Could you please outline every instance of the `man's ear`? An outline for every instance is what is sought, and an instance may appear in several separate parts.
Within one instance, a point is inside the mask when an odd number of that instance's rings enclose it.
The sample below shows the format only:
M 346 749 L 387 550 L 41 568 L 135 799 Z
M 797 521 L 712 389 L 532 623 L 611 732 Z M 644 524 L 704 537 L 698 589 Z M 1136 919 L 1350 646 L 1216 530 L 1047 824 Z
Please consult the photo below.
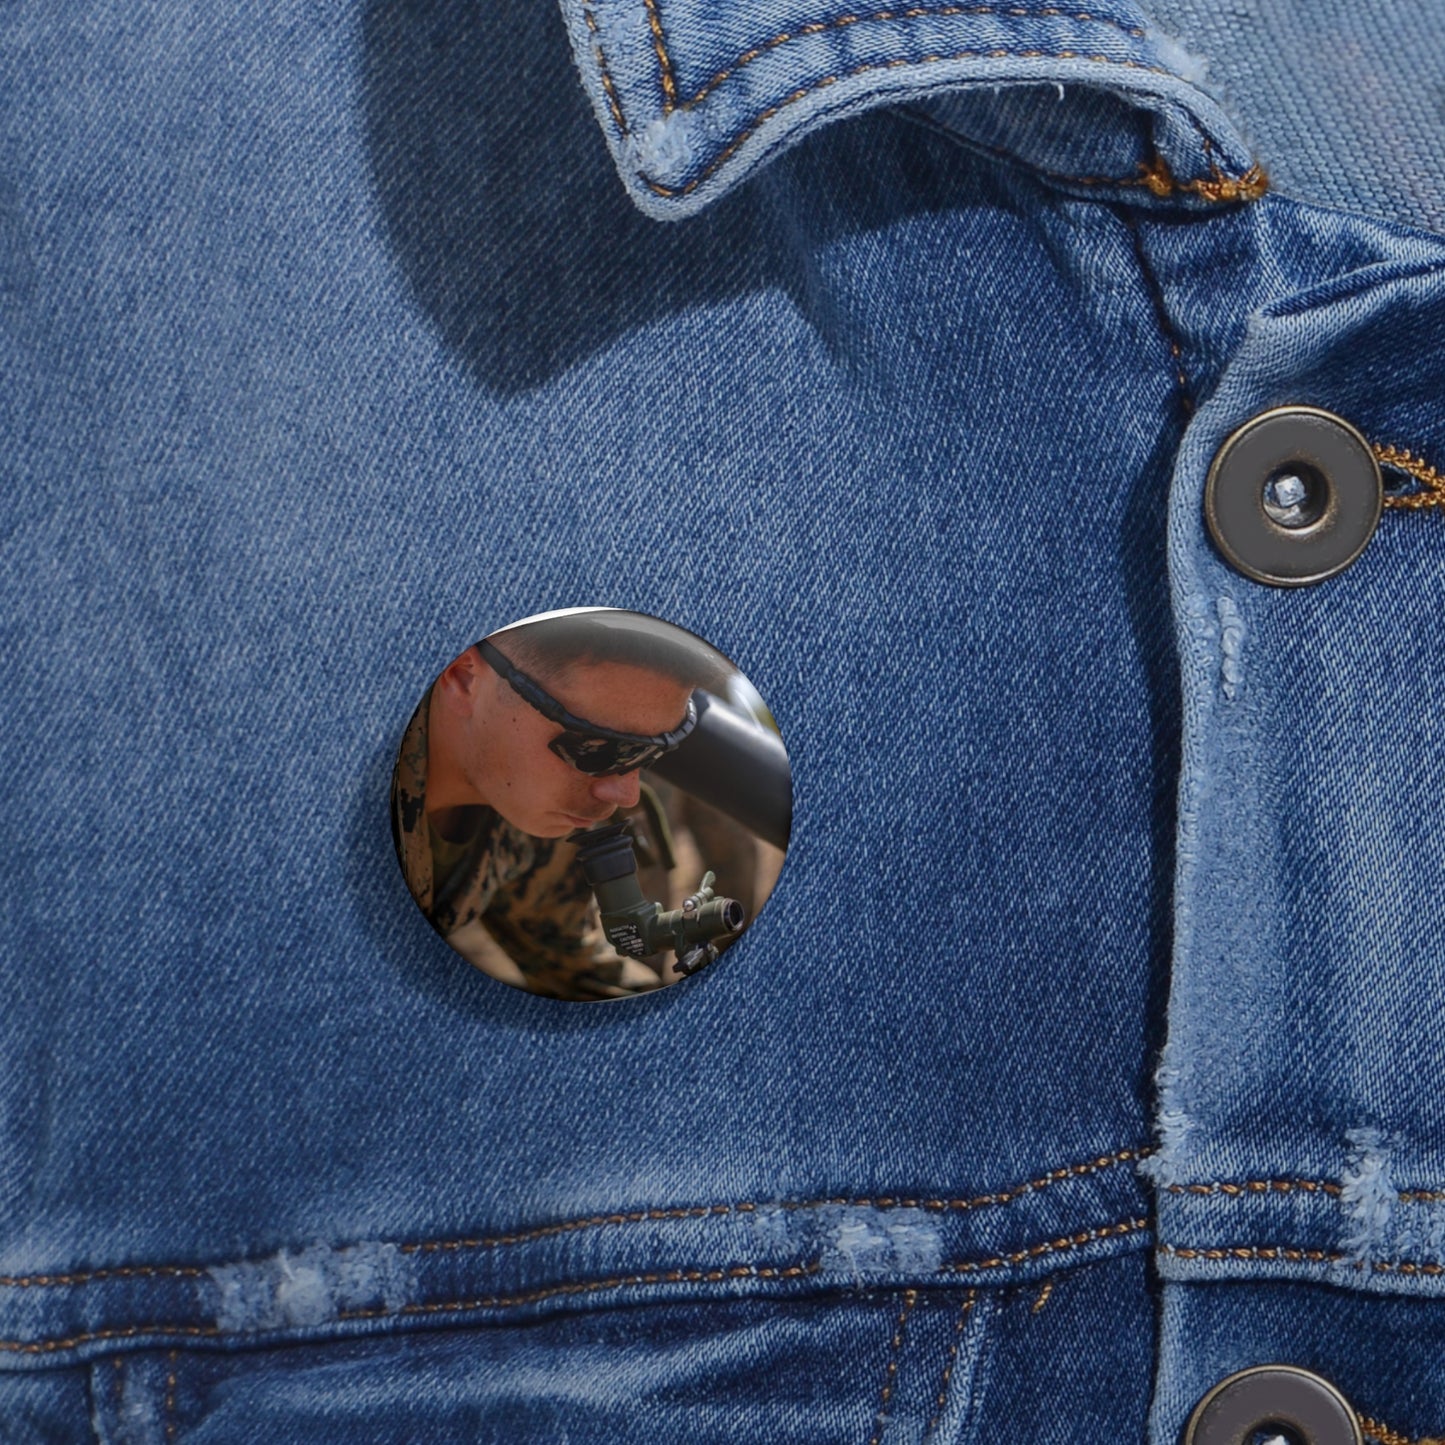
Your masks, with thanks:
M 466 649 L 445 668 L 438 678 L 438 684 L 446 700 L 469 711 L 475 702 L 480 688 L 491 672 L 474 646 Z

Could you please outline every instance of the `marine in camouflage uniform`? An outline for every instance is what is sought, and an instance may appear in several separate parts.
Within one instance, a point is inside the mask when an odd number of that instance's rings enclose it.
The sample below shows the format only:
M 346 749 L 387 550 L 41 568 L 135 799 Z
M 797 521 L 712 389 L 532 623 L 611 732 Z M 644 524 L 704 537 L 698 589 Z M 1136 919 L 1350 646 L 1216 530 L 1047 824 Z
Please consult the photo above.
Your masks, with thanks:
M 538 994 L 571 1000 L 616 998 L 656 988 L 670 980 L 639 960 L 623 959 L 605 942 L 592 893 L 576 860 L 576 847 L 564 839 L 538 839 L 522 832 L 489 807 L 468 808 L 465 838 L 443 838 L 428 820 L 425 806 L 430 688 L 406 729 L 392 783 L 391 806 L 393 838 L 409 891 L 435 929 L 455 949 L 482 970 Z M 497 944 L 507 957 L 497 959 Z M 509 959 L 516 976 L 505 970 Z

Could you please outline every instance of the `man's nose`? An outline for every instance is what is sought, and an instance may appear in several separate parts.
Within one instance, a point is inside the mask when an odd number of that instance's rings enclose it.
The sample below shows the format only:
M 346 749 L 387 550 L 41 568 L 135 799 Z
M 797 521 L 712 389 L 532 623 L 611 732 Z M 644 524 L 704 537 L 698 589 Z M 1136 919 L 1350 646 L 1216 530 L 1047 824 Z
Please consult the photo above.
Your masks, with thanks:
M 630 808 L 638 803 L 640 796 L 640 774 L 635 770 L 627 773 L 597 777 L 591 785 L 592 795 L 600 802 L 619 807 Z

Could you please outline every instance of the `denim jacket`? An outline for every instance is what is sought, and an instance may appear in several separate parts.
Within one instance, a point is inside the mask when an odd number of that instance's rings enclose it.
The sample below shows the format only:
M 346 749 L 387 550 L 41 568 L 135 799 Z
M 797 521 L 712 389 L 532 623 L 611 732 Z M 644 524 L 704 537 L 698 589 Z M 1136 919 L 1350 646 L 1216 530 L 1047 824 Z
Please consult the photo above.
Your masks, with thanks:
M 1175 1445 L 1197 1401 L 1234 1370 L 1282 1362 L 1330 1380 L 1376 1445 L 1445 1432 L 1445 471 L 1445 188 L 1432 91 L 1441 31 L 1412 7 L 1077 6 L 569 0 L 556 9 L 417 0 L 243 8 L 152 0 L 15 0 L 0 16 L 0 554 L 7 845 L 0 950 L 0 1441 L 172 1442 L 1144 1442 Z M 391 851 L 387 791 L 401 732 L 433 676 L 467 643 L 530 613 L 596 603 L 660 615 L 710 640 L 760 688 L 788 743 L 795 789 L 792 847 L 772 900 L 718 965 L 667 990 L 600 1005 L 511 990 L 459 961 L 414 908 Z M 1240 572 L 1210 536 L 1203 493 L 1228 437 L 1279 406 L 1323 408 L 1357 430 L 1385 479 L 1380 520 L 1354 563 L 1314 585 L 1277 587 Z

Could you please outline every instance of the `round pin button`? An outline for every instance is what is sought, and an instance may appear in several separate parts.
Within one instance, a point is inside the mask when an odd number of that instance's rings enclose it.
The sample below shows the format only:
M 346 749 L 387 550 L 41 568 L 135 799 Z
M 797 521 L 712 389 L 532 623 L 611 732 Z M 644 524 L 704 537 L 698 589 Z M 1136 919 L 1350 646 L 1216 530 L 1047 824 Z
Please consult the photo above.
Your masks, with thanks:
M 751 924 L 778 877 L 791 828 L 791 779 L 787 756 L 770 710 L 735 665 L 703 639 L 659 618 L 612 608 L 570 608 L 517 622 L 465 647 L 427 688 L 404 730 L 392 778 L 391 828 L 403 879 L 426 920 L 463 959 L 489 976 L 533 993 L 569 1000 L 621 999 L 676 983 L 714 964 Z
M 1320 1376 L 1301 1368 L 1285 1365 L 1266 1365 L 1245 1369 L 1221 1380 L 1198 1402 L 1185 1428 L 1182 1445 L 1247 1445 L 1265 1431 L 1281 1435 L 1293 1445 L 1364 1445 L 1358 1417 L 1338 1390 Z
M 1377 527 L 1384 499 L 1380 469 L 1363 435 L 1333 413 L 1309 406 L 1284 406 L 1260 413 L 1235 431 L 1217 452 L 1207 477 L 1204 504 L 1208 528 L 1221 553 L 1234 568 L 1254 580 L 1276 586 L 1310 585 L 1343 571 L 1361 555 Z

